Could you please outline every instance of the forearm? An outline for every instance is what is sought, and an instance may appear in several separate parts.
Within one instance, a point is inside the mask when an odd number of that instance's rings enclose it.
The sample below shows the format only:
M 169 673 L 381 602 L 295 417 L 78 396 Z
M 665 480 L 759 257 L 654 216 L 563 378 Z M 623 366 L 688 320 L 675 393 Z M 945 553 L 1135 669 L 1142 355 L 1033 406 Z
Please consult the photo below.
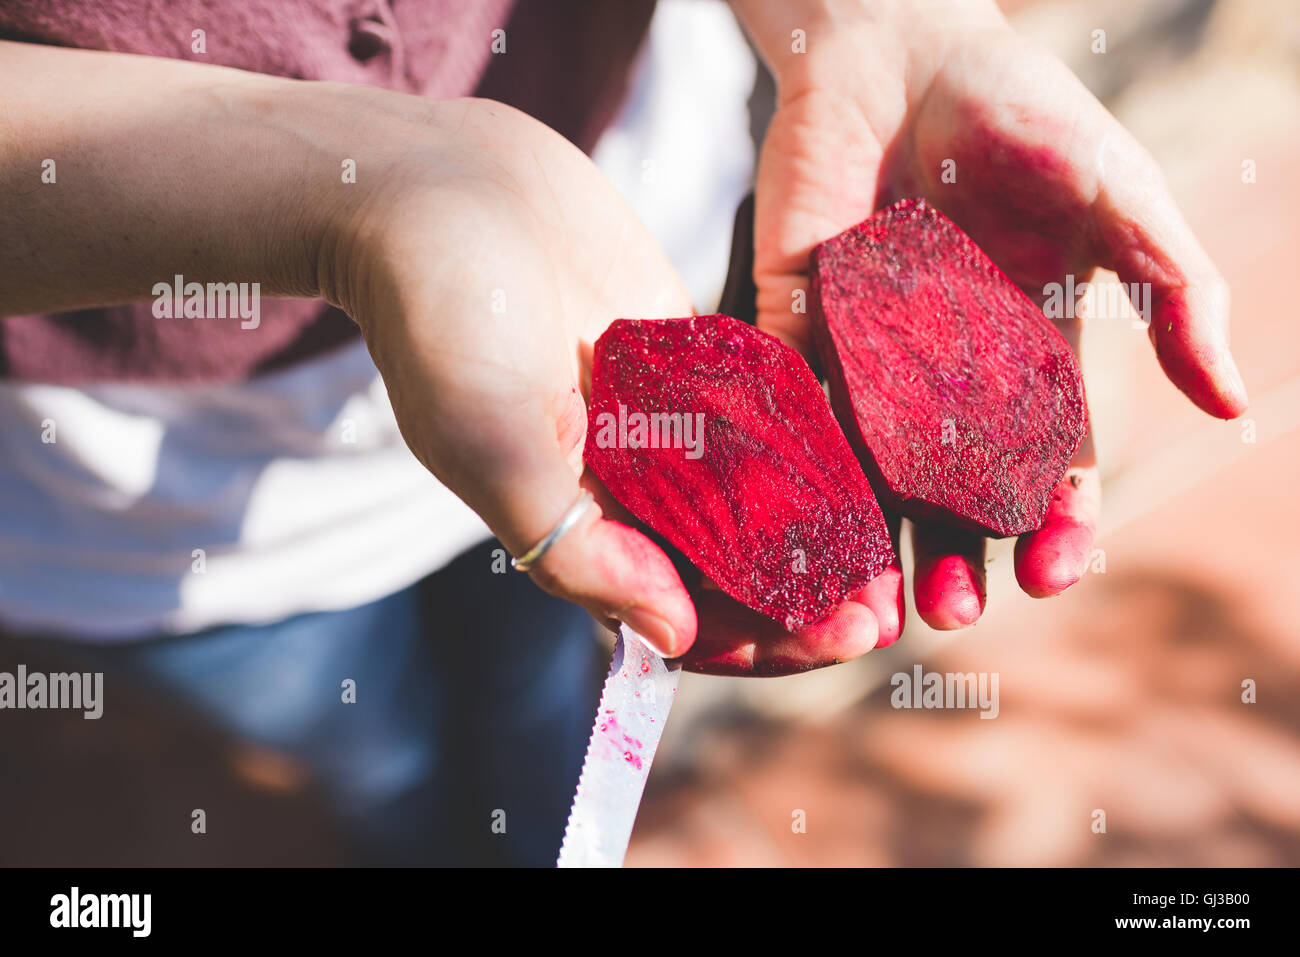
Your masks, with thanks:
M 316 265 L 327 204 L 311 201 L 316 184 L 339 182 L 341 157 L 304 135 L 300 118 L 308 84 L 180 61 L 0 42 L 0 295 L 0 316 L 149 300 L 153 285 L 179 274 L 198 281 L 259 282 L 265 296 L 317 296 Z

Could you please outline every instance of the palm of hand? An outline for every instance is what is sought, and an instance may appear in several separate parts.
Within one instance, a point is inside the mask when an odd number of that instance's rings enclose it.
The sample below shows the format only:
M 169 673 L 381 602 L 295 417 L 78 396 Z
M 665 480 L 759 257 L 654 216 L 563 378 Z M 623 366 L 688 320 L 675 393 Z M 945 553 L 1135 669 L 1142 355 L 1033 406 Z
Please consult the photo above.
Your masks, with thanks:
M 755 265 L 759 325 L 815 359 L 807 315 L 792 308 L 808 285 L 807 265 L 812 246 L 860 222 L 880 207 L 909 196 L 926 197 L 962 227 L 1036 303 L 1047 286 L 1073 274 L 1080 283 L 1097 267 L 1116 269 L 1122 280 L 1151 283 L 1152 333 L 1158 356 L 1169 377 L 1205 410 L 1227 418 L 1240 413 L 1246 401 L 1223 343 L 1227 290 L 1180 218 L 1151 159 L 1062 64 L 1007 31 L 990 31 L 952 48 L 908 89 L 867 64 L 846 66 L 842 84 L 808 86 L 787 97 L 772 120 L 762 151 L 756 192 Z M 1037 598 L 1058 593 L 1079 579 L 1090 553 L 1101 501 L 1091 439 L 1085 439 L 1040 531 L 1020 537 L 1015 566 L 1022 589 Z M 919 614 L 935 628 L 960 627 L 975 622 L 984 605 L 983 540 L 967 534 L 916 526 L 913 586 Z M 881 642 L 891 641 L 902 614 L 901 569 L 863 598 L 880 626 Z M 1078 322 L 1058 323 L 1077 347 Z

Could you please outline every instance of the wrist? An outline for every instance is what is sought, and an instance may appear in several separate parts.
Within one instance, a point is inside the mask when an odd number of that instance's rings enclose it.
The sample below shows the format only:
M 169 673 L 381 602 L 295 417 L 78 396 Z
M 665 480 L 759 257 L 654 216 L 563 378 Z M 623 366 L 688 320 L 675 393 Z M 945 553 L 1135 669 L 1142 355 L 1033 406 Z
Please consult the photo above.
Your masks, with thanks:
M 361 149 L 375 147 L 358 118 L 367 116 L 364 106 L 352 102 L 349 85 L 266 77 L 237 91 L 228 107 L 236 123 L 250 127 L 249 139 L 265 151 L 268 178 L 247 192 L 261 208 L 249 211 L 249 218 L 263 223 L 267 240 L 261 256 L 265 268 L 279 278 L 274 283 L 281 295 L 324 299 L 341 306 L 332 286 L 341 245 L 349 237 L 339 224 L 349 221 L 351 211 L 362 205 L 366 179 L 359 170 L 374 176 L 376 170 L 357 155 Z
M 732 6 L 776 80 L 781 103 L 810 91 L 851 87 L 867 76 L 912 87 L 934 72 L 951 43 L 976 31 L 1007 28 L 1005 21 L 994 0 L 793 0 L 777 3 L 770 0 L 731 0 Z

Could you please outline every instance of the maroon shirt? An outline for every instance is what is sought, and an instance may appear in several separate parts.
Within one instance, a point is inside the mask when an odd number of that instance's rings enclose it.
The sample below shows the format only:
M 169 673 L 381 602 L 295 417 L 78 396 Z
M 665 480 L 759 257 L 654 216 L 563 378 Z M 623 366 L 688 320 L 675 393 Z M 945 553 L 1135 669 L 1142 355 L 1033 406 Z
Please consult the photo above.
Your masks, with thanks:
M 507 102 L 538 118 L 589 152 L 621 102 L 631 64 L 649 21 L 653 0 L 171 0 L 8 0 L 0 5 L 0 39 L 186 59 L 293 78 L 352 82 L 439 98 L 476 94 Z M 53 315 L 0 318 L 0 378 L 71 385 L 108 381 L 196 382 L 237 381 L 298 362 L 357 339 L 359 332 L 346 315 L 318 300 L 265 299 L 261 304 L 261 323 L 256 331 L 241 330 L 238 323 L 153 318 L 151 302 Z M 493 29 L 506 29 L 506 54 L 492 55 Z M 205 53 L 192 52 L 194 29 L 205 30 Z

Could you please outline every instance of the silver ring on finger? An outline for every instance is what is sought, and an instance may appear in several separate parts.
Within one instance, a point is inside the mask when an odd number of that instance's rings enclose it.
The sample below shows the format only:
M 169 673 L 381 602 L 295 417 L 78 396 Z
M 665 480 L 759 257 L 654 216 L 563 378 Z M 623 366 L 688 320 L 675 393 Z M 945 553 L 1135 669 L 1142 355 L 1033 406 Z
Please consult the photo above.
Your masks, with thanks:
M 534 546 L 518 558 L 512 558 L 511 565 L 516 571 L 527 572 L 537 564 L 562 536 L 575 526 L 594 502 L 594 496 L 585 489 L 560 519 L 552 530 Z

